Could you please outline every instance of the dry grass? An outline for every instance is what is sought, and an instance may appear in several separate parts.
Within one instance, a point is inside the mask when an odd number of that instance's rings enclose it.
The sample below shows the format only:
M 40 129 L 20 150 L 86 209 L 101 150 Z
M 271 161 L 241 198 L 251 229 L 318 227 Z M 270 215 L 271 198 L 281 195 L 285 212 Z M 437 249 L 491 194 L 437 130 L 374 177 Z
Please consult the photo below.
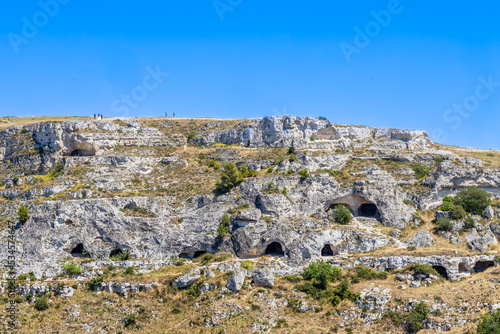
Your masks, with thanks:
M 25 125 L 37 123 L 52 122 L 74 121 L 89 120 L 94 119 L 90 117 L 82 117 L 74 116 L 76 117 L 68 116 L 38 116 L 36 117 L 14 117 L 0 117 L 0 129 L 4 129 L 9 127 L 21 125 Z

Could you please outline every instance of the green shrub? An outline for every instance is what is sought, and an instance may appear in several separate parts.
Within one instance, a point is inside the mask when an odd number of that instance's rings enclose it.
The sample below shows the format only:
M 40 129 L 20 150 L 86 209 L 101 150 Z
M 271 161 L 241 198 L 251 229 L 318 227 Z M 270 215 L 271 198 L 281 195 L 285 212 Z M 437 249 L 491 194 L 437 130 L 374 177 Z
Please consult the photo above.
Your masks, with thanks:
M 76 275 L 81 274 L 82 271 L 81 266 L 74 262 L 65 262 L 62 267 L 65 272 L 69 275 Z
M 451 196 L 446 196 L 441 200 L 444 202 L 448 202 L 453 203 L 454 201 L 453 197 Z
M 292 162 L 296 161 L 296 158 L 294 154 L 292 152 L 289 157 L 289 161 Z
M 218 233 L 219 237 L 223 238 L 227 235 L 229 234 L 230 224 L 230 218 L 227 212 L 225 212 L 222 217 L 221 219 L 221 223 L 218 228 Z
M 292 147 L 291 146 L 288 150 L 287 154 L 295 154 L 295 149 Z
M 44 311 L 48 309 L 49 307 L 47 297 L 43 296 L 45 297 L 37 298 L 35 301 L 34 306 L 36 310 L 40 311 Z
M 445 211 L 450 211 L 454 206 L 452 202 L 444 202 L 442 206 L 441 205 L 440 210 Z
M 27 207 L 23 204 L 19 207 L 19 208 L 17 212 L 18 218 L 20 223 L 23 224 L 27 222 L 29 218 L 29 212 Z
M 201 259 L 201 263 L 204 265 L 208 264 L 213 258 L 215 256 L 211 253 L 206 253 L 202 255 Z
M 133 275 L 134 273 L 134 268 L 132 267 L 127 267 L 124 272 L 123 274 L 126 275 Z
M 309 265 L 304 271 L 303 275 L 304 279 L 313 281 L 314 286 L 322 290 L 326 289 L 328 286 L 328 282 L 331 281 L 337 280 L 341 277 L 341 272 L 340 268 L 336 267 L 335 268 L 330 265 L 325 263 L 321 261 L 316 261 Z
M 487 207 L 491 204 L 491 200 L 489 194 L 485 191 L 476 187 L 469 187 L 461 190 L 457 195 L 454 201 L 455 205 L 461 205 L 466 212 L 474 214 L 481 215 Z
M 465 223 L 464 229 L 466 229 L 466 230 L 474 228 L 475 224 L 475 222 L 473 218 L 471 217 L 467 217 L 464 219 Z
M 427 276 L 425 277 L 430 277 L 431 273 L 437 276 L 441 275 L 431 266 L 427 264 L 417 263 L 419 264 L 414 264 L 410 265 L 407 269 L 414 272 L 414 274 L 421 274 Z
M 371 269 L 372 268 L 362 266 L 358 266 L 357 268 L 356 266 L 356 276 L 362 279 L 366 280 L 383 279 L 387 279 L 387 273 L 385 272 L 381 272 Z
M 134 313 L 130 313 L 132 314 L 128 314 L 125 319 L 125 327 L 127 327 L 136 324 L 136 314 Z
M 224 193 L 229 192 L 233 188 L 237 186 L 242 182 L 243 182 L 243 178 L 241 174 L 236 166 L 233 162 L 229 162 L 224 165 L 224 168 L 221 174 L 220 180 L 218 182 L 218 188 L 219 192 Z
M 253 270 L 254 269 L 253 264 L 254 264 L 253 261 L 248 260 L 244 260 L 240 262 L 242 268 L 246 269 L 249 272 Z
M 465 217 L 466 213 L 462 206 L 458 205 L 454 205 L 449 211 L 449 215 L 451 219 L 456 220 L 462 219 Z
M 196 133 L 194 131 L 190 131 L 186 136 L 188 141 L 192 139 L 196 136 Z
M 480 334 L 500 334 L 500 310 L 496 311 L 490 315 L 484 315 L 478 325 L 477 329 L 477 333 Z
M 407 318 L 406 323 L 407 331 L 410 333 L 415 333 L 424 328 L 422 324 L 424 320 L 426 320 L 429 314 L 429 310 L 426 304 L 420 301 L 410 313 Z
M 122 252 L 115 255 L 111 257 L 111 260 L 116 261 L 128 261 L 130 258 L 130 254 L 127 250 L 126 252 Z
M 88 289 L 92 291 L 99 287 L 103 282 L 103 278 L 102 276 L 98 276 L 93 278 L 92 278 L 88 284 Z
M 213 170 L 218 170 L 222 167 L 221 166 L 219 162 L 216 162 L 213 168 L 215 169 Z
M 444 160 L 445 159 L 441 156 L 436 156 L 435 155 L 434 160 L 438 165 L 442 163 Z
M 424 165 L 420 164 L 416 164 L 412 166 L 412 168 L 414 171 L 418 179 L 424 179 L 428 174 L 430 170 L 430 168 Z
M 343 225 L 349 224 L 352 219 L 352 216 L 350 211 L 348 207 L 346 205 L 340 204 L 335 208 L 334 215 L 335 221 Z
M 302 179 L 305 179 L 309 177 L 309 173 L 307 169 L 305 167 L 303 170 L 302 168 L 299 172 L 299 176 L 300 175 Z
M 441 218 L 436 221 L 436 227 L 438 231 L 450 231 L 453 229 L 453 225 L 450 219 L 445 217 Z
M 64 165 L 62 164 L 57 164 L 49 175 L 50 179 L 54 178 L 58 176 L 62 173 L 64 169 Z
M 337 286 L 334 290 L 333 292 L 333 296 L 331 300 L 332 305 L 335 307 L 339 305 L 342 300 L 349 300 L 354 301 L 359 298 L 359 294 L 356 293 L 349 289 L 349 283 L 347 279 L 343 279 Z
M 215 166 L 215 162 L 212 158 L 209 162 L 208 166 L 213 168 Z
M 179 314 L 183 311 L 177 306 L 174 306 L 172 310 L 172 313 L 175 314 Z

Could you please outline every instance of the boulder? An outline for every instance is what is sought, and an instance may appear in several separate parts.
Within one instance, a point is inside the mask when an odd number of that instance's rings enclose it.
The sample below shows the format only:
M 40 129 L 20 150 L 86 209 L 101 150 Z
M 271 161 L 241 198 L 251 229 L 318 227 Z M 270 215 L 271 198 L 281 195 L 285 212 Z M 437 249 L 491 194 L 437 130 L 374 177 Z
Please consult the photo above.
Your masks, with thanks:
M 193 284 L 196 280 L 200 278 L 200 270 L 196 268 L 194 268 L 188 273 L 176 279 L 172 284 L 180 288 L 184 288 L 189 286 Z
M 434 241 L 430 235 L 431 234 L 427 231 L 421 231 L 417 232 L 416 236 L 404 242 L 408 247 L 429 247 L 433 245 Z
M 261 286 L 270 287 L 274 286 L 275 277 L 273 272 L 269 269 L 265 268 L 260 268 L 262 269 L 256 269 L 252 271 L 251 275 L 253 280 L 255 284 Z
M 495 212 L 492 207 L 491 205 L 487 207 L 483 214 L 483 217 L 488 220 L 490 220 L 494 218 L 495 216 Z
M 244 283 L 247 274 L 247 270 L 243 268 L 241 268 L 235 270 L 232 275 L 228 281 L 225 287 L 234 292 L 238 292 L 242 287 Z
M 240 211 L 237 215 L 235 220 L 234 221 L 234 225 L 238 227 L 243 227 L 249 224 L 250 223 L 259 221 L 259 220 L 261 216 L 261 210 L 257 209 L 247 209 L 249 210 Z
M 497 240 L 495 236 L 490 232 L 489 231 L 484 233 L 480 235 L 475 228 L 471 233 L 466 236 L 467 246 L 471 249 L 476 251 L 485 252 L 488 250 L 488 244 L 497 244 Z
M 76 290 L 71 287 L 64 286 L 56 292 L 62 298 L 68 298 L 72 297 L 75 291 Z

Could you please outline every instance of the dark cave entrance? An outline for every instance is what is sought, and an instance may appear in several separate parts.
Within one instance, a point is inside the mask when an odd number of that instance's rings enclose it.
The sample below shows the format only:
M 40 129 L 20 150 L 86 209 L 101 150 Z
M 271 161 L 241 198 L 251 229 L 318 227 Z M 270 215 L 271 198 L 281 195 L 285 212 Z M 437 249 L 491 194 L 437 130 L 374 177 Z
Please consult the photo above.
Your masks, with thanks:
M 473 269 L 473 271 L 477 273 L 482 272 L 488 269 L 489 268 L 494 266 L 494 262 L 492 261 L 477 261 Z
M 116 256 L 124 253 L 123 252 L 121 249 L 118 248 L 113 250 L 110 253 L 110 257 Z
M 192 260 L 200 257 L 209 252 L 205 251 L 199 250 L 200 251 L 196 251 L 182 252 L 179 256 L 179 258 L 183 258 Z
M 282 257 L 285 255 L 281 244 L 277 242 L 273 242 L 267 246 L 265 250 L 265 255 L 269 255 L 273 256 Z
M 358 211 L 358 215 L 364 217 L 374 217 L 378 215 L 378 209 L 376 205 L 372 203 L 366 203 L 361 205 Z
M 325 257 L 329 256 L 333 256 L 335 255 L 333 250 L 330 244 L 325 244 L 323 248 L 321 250 L 321 256 Z
M 73 150 L 70 154 L 70 156 L 76 157 L 85 156 L 84 152 L 82 150 L 76 149 L 77 150 Z
M 76 247 L 71 250 L 71 252 L 70 252 L 73 257 L 86 258 L 90 258 L 90 254 L 86 251 L 82 243 L 79 243 Z
M 459 263 L 458 267 L 459 273 L 463 273 L 468 271 L 467 268 L 464 263 Z
M 448 279 L 448 274 L 446 268 L 442 266 L 432 266 L 432 268 L 436 270 L 439 274 L 440 275 L 444 278 Z

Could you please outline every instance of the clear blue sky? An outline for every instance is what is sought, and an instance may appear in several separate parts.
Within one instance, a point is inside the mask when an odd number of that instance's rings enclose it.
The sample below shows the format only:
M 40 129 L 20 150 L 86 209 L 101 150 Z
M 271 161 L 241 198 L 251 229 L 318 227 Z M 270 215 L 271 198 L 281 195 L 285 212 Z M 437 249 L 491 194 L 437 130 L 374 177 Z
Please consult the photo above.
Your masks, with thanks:
M 500 27 L 498 20 L 500 5 L 492 1 L 469 2 L 418 0 L 384 1 L 321 0 L 308 2 L 274 2 L 259 0 L 225 0 L 215 1 L 96 1 L 58 0 L 65 3 L 54 7 L 54 0 L 41 0 L 48 6 L 42 6 L 36 1 L 10 1 L 3 4 L 0 13 L 0 115 L 92 115 L 99 112 L 107 116 L 161 116 L 167 112 L 186 117 L 258 117 L 281 114 L 324 116 L 336 123 L 419 129 L 427 130 L 433 139 L 446 144 L 483 148 L 500 148 Z M 158 69 L 163 73 L 156 82 L 151 74 Z M 371 12 L 382 13 L 377 24 Z M 368 35 L 355 40 L 358 31 Z M 465 104 L 469 111 L 452 106 Z

